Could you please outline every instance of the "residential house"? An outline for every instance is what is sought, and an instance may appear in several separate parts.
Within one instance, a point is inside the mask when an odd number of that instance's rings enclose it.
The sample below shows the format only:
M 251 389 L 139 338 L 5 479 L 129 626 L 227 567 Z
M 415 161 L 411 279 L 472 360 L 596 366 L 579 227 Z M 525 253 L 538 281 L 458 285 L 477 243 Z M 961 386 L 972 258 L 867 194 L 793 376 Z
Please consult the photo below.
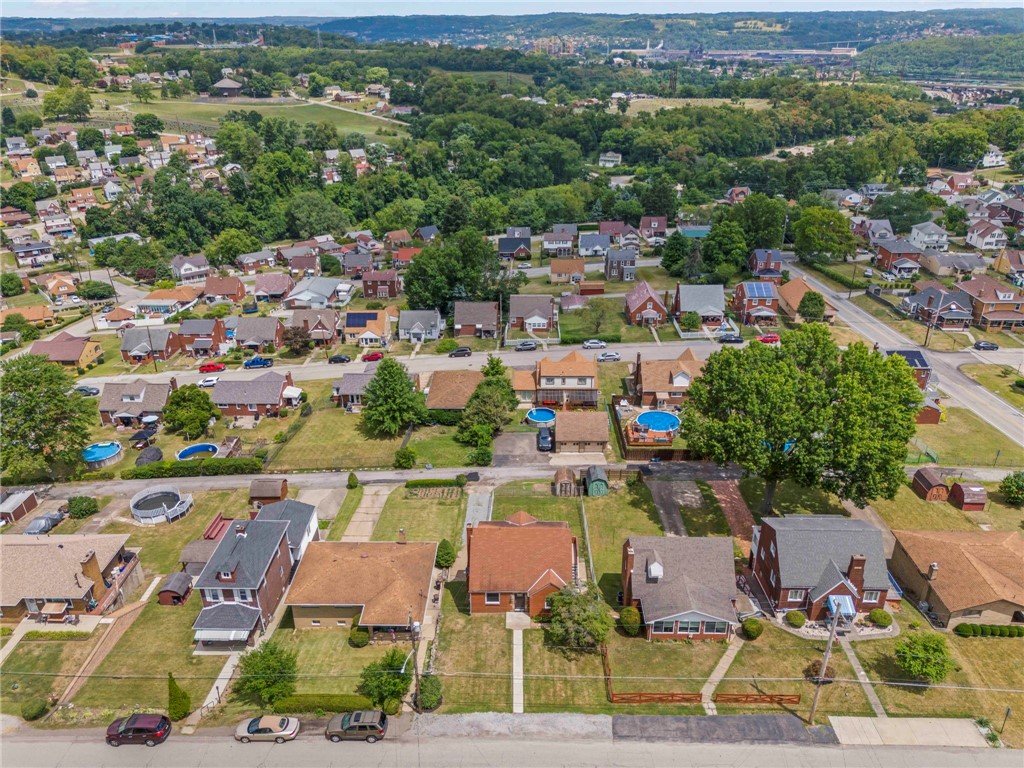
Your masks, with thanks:
M 941 626 L 950 629 L 963 622 L 991 625 L 1024 624 L 1024 540 L 1019 533 L 998 531 L 915 531 L 894 530 L 896 540 L 889 567 L 906 595 L 918 605 L 924 604 L 926 612 Z
M 339 336 L 339 330 L 342 326 L 341 313 L 333 309 L 297 309 L 292 314 L 289 325 L 293 328 L 304 328 L 309 334 L 311 340 L 318 346 L 331 346 L 336 342 Z
M 34 241 L 38 235 L 36 231 L 28 227 L 10 225 L 12 226 L 3 225 L 3 234 L 9 248 L 14 245 L 21 245 Z
M 732 187 L 726 193 L 724 201 L 728 204 L 732 205 L 744 202 L 747 197 L 752 193 L 749 187 Z
M 680 405 L 688 395 L 691 383 L 703 373 L 704 361 L 697 357 L 692 349 L 687 348 L 674 360 L 661 360 L 643 359 L 638 351 L 632 379 L 632 387 L 635 403 L 642 407 L 655 408 L 660 410 Z
M 43 175 L 42 174 L 39 164 L 35 158 L 30 155 L 22 158 L 12 157 L 7 157 L 14 176 L 20 181 L 31 181 Z
M 302 560 L 310 544 L 320 541 L 319 524 L 315 506 L 292 499 L 284 499 L 279 501 L 265 504 L 253 515 L 253 519 L 261 521 L 270 520 L 284 521 L 288 523 L 286 534 L 293 570 Z
M 190 255 L 177 255 L 170 261 L 171 272 L 177 282 L 185 284 L 201 283 L 205 282 L 210 273 L 210 265 L 206 256 L 202 254 Z
M 284 326 L 280 318 L 243 316 L 237 322 L 233 335 L 234 342 L 239 347 L 259 352 L 269 347 L 280 348 L 283 344 Z
M 535 334 L 548 334 L 555 331 L 558 324 L 557 311 L 553 297 L 549 296 L 525 295 L 516 294 L 511 296 L 509 302 L 509 328 Z
M 32 218 L 31 214 L 18 208 L 9 205 L 0 208 L 0 222 L 7 226 L 19 226 L 31 222 Z
M 36 278 L 37 284 L 52 298 L 56 300 L 61 300 L 77 293 L 77 286 L 74 278 L 69 272 L 57 272 L 42 275 Z
M 657 295 L 648 282 L 642 280 L 625 296 L 625 312 L 627 321 L 630 325 L 659 327 L 669 320 L 669 313 L 664 301 Z
M 599 154 L 599 167 L 604 168 L 612 168 L 616 167 L 622 163 L 622 157 L 621 153 L 611 151 L 607 151 Z
M 607 254 L 611 246 L 611 238 L 609 234 L 584 233 L 579 235 L 579 255 L 582 257 L 590 257 L 594 256 L 603 257 Z
M 359 275 L 374 270 L 374 260 L 371 254 L 366 252 L 361 252 L 357 250 L 350 250 L 342 254 L 341 258 L 344 274 L 351 276 Z
M 500 320 L 498 302 L 455 302 L 453 331 L 455 336 L 476 336 L 482 338 L 493 338 L 497 336 Z
M 153 291 L 137 301 L 137 310 L 143 314 L 160 315 L 172 315 L 191 308 L 197 303 L 201 288 L 184 285 L 171 289 L 161 289 Z
M 48 306 L 26 306 L 0 310 L 0 325 L 2 325 L 4 320 L 13 315 L 20 315 L 26 322 L 34 324 L 43 324 L 47 326 L 51 325 L 55 318 L 53 310 Z
M 363 296 L 367 298 L 379 298 L 388 299 L 397 298 L 402 289 L 402 279 L 395 269 L 388 270 L 375 270 L 363 273 L 362 278 Z
M 290 371 L 282 375 L 272 371 L 268 371 L 250 380 L 220 379 L 212 390 L 211 399 L 224 417 L 279 417 L 281 409 L 297 406 L 300 401 L 302 389 L 294 386 Z
M 991 168 L 1006 166 L 1006 161 L 1002 151 L 996 145 L 989 144 L 986 151 L 979 164 L 981 168 Z
M 227 340 L 225 325 L 222 319 L 186 319 L 181 322 L 178 330 L 179 342 L 184 353 L 193 357 L 205 357 L 225 354 L 234 345 Z
M 295 283 L 290 275 L 279 273 L 265 273 L 257 275 L 255 280 L 253 294 L 256 301 L 264 301 L 281 302 L 295 288 Z
M 256 274 L 258 270 L 272 268 L 276 263 L 276 255 L 274 251 L 267 249 L 238 256 L 235 260 L 236 265 L 244 274 Z
M 122 331 L 120 350 L 122 360 L 137 365 L 150 362 L 154 360 L 165 361 L 182 351 L 181 341 L 176 331 L 166 326 L 144 326 L 127 328 Z
M 549 267 L 550 271 L 549 282 L 552 284 L 573 284 L 581 282 L 584 278 L 585 268 L 585 263 L 583 259 L 579 258 L 551 258 Z
M 71 190 L 71 196 L 68 202 L 69 209 L 80 212 L 84 212 L 90 208 L 95 207 L 98 203 L 94 192 L 92 188 L 86 187 L 84 188 L 78 188 Z
M 388 312 L 383 310 L 369 310 L 371 311 L 348 312 L 345 317 L 344 326 L 345 342 L 356 344 L 362 347 L 385 347 L 391 341 L 391 322 Z
M 895 274 L 894 270 L 897 266 L 897 262 L 901 260 L 919 263 L 923 250 L 904 239 L 897 239 L 890 242 L 879 243 L 877 249 L 876 264 L 878 268 Z M 904 270 L 911 268 L 904 264 Z
M 750 566 L 754 577 L 779 615 L 794 610 L 804 611 L 810 621 L 823 621 L 828 615 L 827 598 L 836 597 L 845 615 L 864 613 L 884 606 L 890 587 L 881 531 L 866 521 L 830 515 L 791 515 L 777 518 L 765 518 L 754 530 L 751 547 Z
M 623 606 L 633 606 L 639 610 L 646 640 L 729 640 L 739 624 L 735 605 L 736 587 L 732 542 L 726 537 L 674 537 L 630 536 L 623 545 L 621 576 Z
M 598 229 L 599 234 L 608 236 L 610 238 L 618 239 L 627 226 L 624 221 L 600 221 Z
M 508 260 L 528 260 L 532 257 L 530 241 L 530 237 L 500 237 L 498 240 L 498 254 L 500 258 Z
M 774 282 L 752 281 L 740 282 L 735 288 L 731 303 L 732 309 L 741 323 L 745 325 L 776 325 L 778 321 L 779 300 L 778 289 Z
M 0 492 L 0 520 L 8 524 L 16 522 L 38 506 L 39 501 L 34 490 L 17 491 L 5 489 Z
M 412 237 L 407 229 L 399 229 L 386 232 L 383 237 L 384 242 L 390 249 L 394 250 L 400 247 L 405 246 L 412 242 Z
M 642 237 L 649 242 L 653 239 L 665 239 L 667 235 L 668 221 L 667 216 L 643 216 L 640 221 L 639 233 Z
M 557 223 L 552 225 L 551 230 L 554 234 L 567 235 L 575 240 L 578 236 L 578 225 L 574 223 Z
M 35 201 L 35 206 L 37 217 L 60 215 L 63 211 L 60 201 L 55 198 Z
M 940 251 L 947 251 L 949 246 L 947 231 L 932 221 L 929 221 L 913 225 L 908 239 L 911 244 L 923 250 L 928 249 Z
M 55 184 L 59 191 L 71 184 L 77 183 L 81 178 L 81 173 L 79 169 L 73 166 L 67 166 L 69 167 L 59 168 L 54 171 L 53 178 Z
M 48 534 L 44 536 L 6 535 L 0 538 L 0 610 L 5 619 L 12 620 L 28 615 L 39 615 L 45 610 L 50 616 L 59 615 L 61 609 L 68 614 L 102 614 L 124 603 L 124 595 L 129 594 L 142 583 L 142 572 L 136 551 L 126 549 L 128 534 L 79 534 L 70 535 Z
M 398 638 L 409 639 L 414 626 L 422 626 L 433 579 L 437 546 L 436 542 L 361 542 L 319 541 L 310 545 L 295 575 L 286 603 L 291 609 L 295 627 L 301 630 L 332 627 L 361 627 L 369 632 L 372 640 L 393 641 Z
M 636 271 L 637 251 L 632 248 L 608 248 L 606 252 L 604 268 L 605 280 L 632 281 L 636 279 Z
M 72 237 L 76 232 L 75 227 L 69 215 L 61 212 L 60 214 L 47 216 L 41 216 L 40 220 L 44 227 L 46 234 L 57 237 L 68 238 Z
M 858 192 L 848 189 L 825 189 L 822 193 L 823 197 L 833 201 L 841 208 L 856 208 L 863 204 L 864 200 L 863 196 Z
M 968 228 L 966 238 L 967 244 L 979 250 L 984 251 L 1000 250 L 1006 247 L 1008 239 L 1003 227 L 988 221 L 977 221 Z
M 556 257 L 568 257 L 572 255 L 574 242 L 572 235 L 549 232 L 543 235 L 542 249 L 545 254 Z
M 211 275 L 206 278 L 203 291 L 208 302 L 220 300 L 225 301 L 240 302 L 244 300 L 246 293 L 245 284 L 237 277 L 223 277 Z
M 1003 249 L 995 258 L 992 267 L 998 272 L 1006 275 L 1017 284 L 1024 282 L 1024 251 L 1018 250 L 1007 250 Z
M 530 227 L 520 226 L 514 226 L 510 227 L 506 227 L 505 236 L 510 238 L 529 239 L 532 237 L 532 230 Z
M 554 431 L 554 449 L 556 453 L 603 453 L 608 446 L 610 437 L 608 413 L 598 409 L 597 411 L 559 411 L 556 415 Z
M 943 252 L 930 250 L 924 252 L 920 259 L 920 266 L 931 274 L 942 277 L 947 276 L 952 276 L 963 279 L 975 274 L 984 274 L 987 268 L 986 260 L 979 254 L 962 252 Z
M 1010 224 L 1016 227 L 1021 227 L 1024 223 L 1024 199 L 1016 198 L 1005 200 L 999 205 L 1008 218 Z
M 104 184 L 108 179 L 114 176 L 114 172 L 110 163 L 104 160 L 93 162 L 89 162 L 87 168 L 88 180 L 94 185 Z
M 96 246 L 104 242 L 111 241 L 118 243 L 123 240 L 129 239 L 139 243 L 143 242 L 143 238 L 135 232 L 129 232 L 87 239 L 87 244 L 89 248 L 90 254 L 94 254 Z
M 225 534 L 193 586 L 201 594 L 203 607 L 193 625 L 195 642 L 204 645 L 215 643 L 238 643 L 253 644 L 257 633 L 267 629 L 287 588 L 292 566 L 287 537 L 288 522 L 281 520 L 236 520 Z
M 782 255 L 779 249 L 755 249 L 748 258 L 748 268 L 755 278 L 759 280 L 772 282 L 777 285 L 781 284 L 782 276 Z
M 464 409 L 473 393 L 484 378 L 483 373 L 479 371 L 467 370 L 438 370 L 431 374 L 427 391 L 426 406 L 429 411 L 441 410 L 448 411 L 460 411 Z
M 864 200 L 872 204 L 881 197 L 895 194 L 888 184 L 882 183 L 866 183 L 859 188 L 858 192 L 863 196 Z
M 631 225 L 626 224 L 618 236 L 617 241 L 620 248 L 632 248 L 638 251 L 641 243 L 641 237 L 639 231 Z
M 239 97 L 243 88 L 242 84 L 229 78 L 225 77 L 212 85 L 210 91 L 210 95 L 221 97 Z
M 53 336 L 35 341 L 29 350 L 30 354 L 45 356 L 48 360 L 62 365 L 84 369 L 102 356 L 102 348 L 99 342 L 87 336 L 83 337 L 76 336 L 66 331 L 61 331 Z
M 431 242 L 440 235 L 438 227 L 434 225 L 429 225 L 425 226 L 422 226 L 416 229 L 413 234 L 414 239 L 424 242 Z
M 138 378 L 132 381 L 124 383 L 109 382 L 104 385 L 99 400 L 99 414 L 101 425 L 133 427 L 142 425 L 146 417 L 161 417 L 168 398 L 175 387 L 175 383 L 157 383 Z
M 444 320 L 436 309 L 431 310 L 402 310 L 399 315 L 398 326 L 398 339 L 416 343 L 437 340 L 443 335 L 445 328 Z
M 44 264 L 53 263 L 54 259 L 53 247 L 52 243 L 33 240 L 19 244 L 10 245 L 10 249 L 17 261 L 19 267 L 37 267 Z
M 925 390 L 930 380 L 932 371 L 930 365 L 922 352 L 916 349 L 906 349 L 904 350 L 885 350 L 885 356 L 888 357 L 896 355 L 903 358 L 911 369 L 916 383 L 921 390 Z
M 371 372 L 363 372 L 361 373 L 347 373 L 340 379 L 332 382 L 332 401 L 347 409 L 356 408 L 361 406 L 366 387 L 375 375 Z
M 972 318 L 971 303 L 970 297 L 964 292 L 959 290 L 949 290 L 940 285 L 930 285 L 914 294 L 904 297 L 900 304 L 900 309 L 913 319 L 919 320 L 942 330 L 961 330 L 970 326 Z
M 534 617 L 543 616 L 550 608 L 549 597 L 566 586 L 576 586 L 578 573 L 578 541 L 565 521 L 540 521 L 520 510 L 504 521 L 490 520 L 477 522 L 466 526 L 467 558 L 467 585 L 470 614 L 522 612 Z
M 801 317 L 798 310 L 800 303 L 808 292 L 815 292 L 803 277 L 796 277 L 777 289 L 780 310 L 794 322 L 805 322 L 805 318 Z M 836 307 L 824 296 L 824 315 L 822 319 L 827 323 L 833 323 L 836 315 Z
M 980 182 L 971 173 L 953 173 L 947 179 L 947 186 L 955 193 L 962 194 L 966 191 L 980 186 Z
M 969 296 L 972 305 L 973 323 L 984 330 L 1014 329 L 1024 327 L 1024 293 L 1017 289 L 1008 287 L 1004 284 L 986 275 L 980 275 L 968 280 L 959 282 L 955 286 Z
M 306 277 L 298 282 L 284 300 L 285 307 L 293 309 L 300 308 L 323 309 L 336 304 L 341 305 L 347 304 L 351 297 L 351 285 L 339 278 L 322 277 Z
M 673 301 L 672 312 L 675 317 L 681 320 L 683 316 L 692 313 L 699 316 L 702 328 L 717 331 L 725 326 L 725 303 L 724 288 L 721 284 L 713 285 L 684 285 L 677 283 Z
M 422 252 L 423 248 L 413 247 L 399 247 L 392 254 L 392 264 L 397 269 L 403 269 L 412 263 L 415 258 Z
M 574 350 L 560 359 L 553 359 L 546 356 L 537 362 L 529 384 L 520 381 L 523 377 L 513 377 L 513 389 L 531 397 L 536 404 L 555 407 L 563 410 L 576 409 L 596 408 L 600 400 L 597 364 L 593 358 L 589 358 Z M 525 388 L 532 385 L 532 390 Z

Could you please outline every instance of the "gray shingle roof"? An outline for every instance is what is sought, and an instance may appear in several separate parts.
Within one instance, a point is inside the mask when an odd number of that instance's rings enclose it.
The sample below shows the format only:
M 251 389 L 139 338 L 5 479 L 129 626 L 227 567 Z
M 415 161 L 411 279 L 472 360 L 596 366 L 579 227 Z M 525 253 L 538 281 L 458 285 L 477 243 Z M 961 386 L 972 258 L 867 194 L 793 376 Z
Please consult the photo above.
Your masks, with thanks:
M 280 520 L 237 520 L 227 531 L 195 583 L 197 589 L 257 589 L 266 573 L 282 540 L 286 535 L 288 523 Z M 234 581 L 222 582 L 217 576 L 222 572 L 234 573 Z
M 298 547 L 310 523 L 311 518 L 315 516 L 316 508 L 312 505 L 290 499 L 265 505 L 255 519 L 259 521 L 266 520 L 284 521 L 288 523 L 287 536 L 290 547 Z
M 335 392 L 339 395 L 360 395 L 364 393 L 367 385 L 373 377 L 374 373 L 348 373 L 339 381 L 334 382 L 332 386 Z
M 215 404 L 232 405 L 278 405 L 281 400 L 281 394 L 286 383 L 285 377 L 272 371 L 250 380 L 220 380 L 214 387 L 211 398 Z
M 402 330 L 410 330 L 418 324 L 425 330 L 429 330 L 433 328 L 439 328 L 441 324 L 441 319 L 439 313 L 435 310 L 401 310 L 399 318 L 398 327 Z
M 178 331 L 180 335 L 199 336 L 211 336 L 215 328 L 215 320 L 211 319 L 187 319 L 182 322 Z
M 235 330 L 234 340 L 241 345 L 275 343 L 276 335 L 280 321 L 273 317 L 244 317 L 239 320 Z
M 124 330 L 120 347 L 120 351 L 127 352 L 134 354 L 144 355 L 154 350 L 164 350 L 167 346 L 169 337 L 173 329 L 166 327 L 137 327 Z
M 841 574 L 845 572 L 853 555 L 866 556 L 864 589 L 888 589 L 889 585 L 881 532 L 866 522 L 837 516 L 819 515 L 796 515 L 763 521 L 762 526 L 773 528 L 776 532 L 781 583 L 786 588 L 818 588 L 828 577 L 831 567 L 836 567 Z M 837 578 L 830 586 L 838 582 Z
M 695 312 L 699 314 L 709 314 L 709 309 L 720 313 L 724 312 L 725 302 L 724 289 L 722 285 L 678 285 L 677 290 L 677 296 L 680 307 L 680 313 Z
M 169 384 L 147 382 L 141 378 L 127 383 L 109 383 L 105 384 L 100 398 L 98 408 L 101 413 L 106 412 L 136 416 L 140 416 L 145 413 L 161 412 L 166 403 L 170 389 Z M 124 400 L 124 395 L 142 395 L 140 400 Z
M 454 302 L 454 319 L 456 325 L 480 325 L 483 330 L 496 330 L 498 318 L 498 306 L 496 302 Z
M 234 630 L 253 631 L 260 616 L 260 610 L 256 608 L 237 603 L 219 603 L 203 609 L 193 624 L 193 629 L 200 630 Z
M 192 576 L 183 571 L 177 571 L 168 576 L 159 587 L 159 592 L 169 591 L 179 595 L 184 595 L 188 591 L 192 584 Z
M 606 250 L 610 247 L 610 236 L 606 234 L 589 233 L 587 234 L 580 234 L 579 239 L 579 249 L 583 250 L 595 248 L 599 247 Z

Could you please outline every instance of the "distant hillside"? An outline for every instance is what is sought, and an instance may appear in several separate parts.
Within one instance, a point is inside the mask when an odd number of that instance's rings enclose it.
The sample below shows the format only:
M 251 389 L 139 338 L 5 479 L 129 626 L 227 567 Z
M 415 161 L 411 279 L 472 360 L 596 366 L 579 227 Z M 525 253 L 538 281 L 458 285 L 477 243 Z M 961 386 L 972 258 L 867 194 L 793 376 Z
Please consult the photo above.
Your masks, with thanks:
M 857 64 L 862 70 L 875 74 L 891 74 L 913 77 L 950 76 L 986 76 L 1011 79 L 1024 78 L 1024 34 L 966 38 L 936 38 L 880 45 L 866 51 L 858 57 Z

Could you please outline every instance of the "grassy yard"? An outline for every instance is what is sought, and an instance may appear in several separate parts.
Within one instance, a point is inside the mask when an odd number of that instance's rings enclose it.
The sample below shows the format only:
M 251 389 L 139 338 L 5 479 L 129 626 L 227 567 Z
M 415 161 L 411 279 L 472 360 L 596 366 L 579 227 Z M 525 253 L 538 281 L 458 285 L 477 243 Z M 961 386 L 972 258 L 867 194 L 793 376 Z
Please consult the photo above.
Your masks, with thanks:
M 723 642 L 647 641 L 641 637 L 631 638 L 613 631 L 608 640 L 609 659 L 613 676 L 613 687 L 616 692 L 698 692 L 725 652 L 727 645 Z M 635 705 L 618 705 L 614 711 L 625 714 L 633 713 Z M 657 711 L 678 713 L 680 706 L 656 706 Z M 693 707 L 694 713 L 703 713 L 703 709 L 698 705 Z
M 596 333 L 592 325 L 587 322 L 586 312 L 580 311 L 561 314 L 559 319 L 562 337 L 570 339 L 583 339 L 598 335 L 608 341 L 620 341 L 626 343 L 640 343 L 653 341 L 653 335 L 649 329 L 627 324 L 623 312 L 623 300 L 618 298 L 592 298 L 589 303 L 607 305 L 615 314 L 615 319 Z M 666 338 L 675 337 L 673 333 Z
M 454 437 L 457 427 L 435 426 L 417 428 L 413 434 L 408 447 L 415 451 L 417 466 L 424 466 L 430 464 L 435 467 L 461 467 L 467 465 L 467 458 L 470 448 L 455 441 Z
M 779 482 L 774 499 L 774 512 L 778 515 L 803 514 L 830 514 L 843 515 L 845 512 L 838 498 L 822 490 L 814 488 L 805 488 L 791 481 Z M 760 517 L 758 512 L 764 492 L 764 482 L 758 477 L 746 477 L 739 481 L 740 492 L 757 521 Z
M 326 536 L 327 541 L 340 541 L 362 499 L 364 492 L 364 487 L 360 485 L 353 489 L 348 489 L 337 514 L 334 519 Z
M 986 717 L 998 727 L 1002 722 L 1006 707 L 1012 708 L 1013 714 L 1009 719 L 1002 737 L 1008 745 L 1017 748 L 1024 747 L 1024 719 L 1018 715 L 1024 710 L 1024 694 L 968 689 L 979 688 L 1024 689 L 1024 665 L 1012 662 L 1013 657 L 1019 657 L 1019 640 L 996 638 L 963 638 L 948 632 L 946 639 L 957 668 L 942 684 L 966 687 L 960 690 L 892 685 L 876 685 L 875 689 L 886 711 L 893 716 L 952 717 Z M 894 664 L 894 649 L 900 638 L 856 643 L 853 647 L 871 680 L 904 681 L 907 675 Z M 901 626 L 903 634 L 932 632 L 928 623 L 909 602 L 904 602 L 896 617 Z M 912 622 L 918 626 L 915 630 L 910 627 Z
M 461 533 L 465 512 L 465 497 L 453 499 L 425 498 L 407 498 L 408 491 L 403 487 L 392 492 L 374 530 L 372 541 L 397 541 L 399 529 L 403 528 L 409 541 L 439 541 L 446 538 L 458 549 L 462 539 Z
M 349 632 L 348 628 L 335 628 L 297 629 L 283 626 L 274 632 L 272 639 L 285 649 L 296 653 L 298 666 L 297 694 L 355 694 L 361 670 L 368 664 L 381 658 L 390 645 L 386 647 L 372 644 L 360 649 L 354 648 L 348 644 Z M 289 623 L 287 614 L 281 625 Z M 405 650 L 409 649 L 408 644 L 401 646 Z
M 731 105 L 756 111 L 766 109 L 769 105 L 769 101 L 765 99 L 740 99 L 738 103 L 734 104 L 731 99 L 710 97 L 704 98 L 669 98 L 656 98 L 632 100 L 627 111 L 627 115 L 636 115 L 642 112 L 656 112 L 662 109 L 672 109 L 688 107 L 714 107 L 724 105 Z M 617 105 L 614 104 L 608 109 L 613 112 L 617 110 Z
M 953 530 L 977 530 L 977 526 L 963 512 L 947 502 L 927 502 L 921 498 L 906 484 L 900 488 L 893 500 L 877 499 L 872 501 L 871 505 L 892 529 Z
M 505 484 L 494 492 L 492 519 L 502 521 L 518 511 L 524 511 L 538 520 L 567 522 L 577 537 L 582 540 L 583 532 L 578 499 L 563 497 L 556 497 L 550 494 L 550 480 L 529 480 Z
M 598 366 L 598 382 L 603 402 L 608 403 L 613 395 L 623 395 L 628 393 L 625 380 L 630 374 L 630 361 L 624 359 L 623 362 L 613 363 L 603 363 Z
M 442 600 L 442 619 L 437 649 L 435 670 L 442 678 L 444 693 L 443 713 L 452 714 L 463 712 L 489 711 L 510 712 L 512 700 L 511 683 L 512 658 L 511 633 L 505 629 L 505 615 L 489 615 L 469 616 L 466 582 L 446 582 Z
M 3 301 L 6 306 L 10 308 L 21 308 L 33 306 L 44 306 L 50 304 L 42 294 L 29 291 L 26 292 L 15 296 L 4 297 Z
M 1024 388 L 1019 388 L 1013 385 L 1021 378 L 1012 367 L 992 364 L 968 364 L 960 367 L 961 372 L 973 379 L 987 389 L 1019 409 L 1024 409 Z
M 362 428 L 362 417 L 357 414 L 347 414 L 343 408 L 328 407 L 314 412 L 308 417 L 305 425 L 272 459 L 270 466 L 277 470 L 306 469 L 349 469 L 387 467 L 392 465 L 395 452 L 401 444 L 402 437 L 380 438 L 371 435 Z
M 71 676 L 78 669 L 105 631 L 105 627 L 100 625 L 89 640 L 45 641 L 20 641 L 4 662 L 0 672 L 3 682 L 0 686 L 0 713 L 19 715 L 22 704 L 27 700 L 39 698 L 46 699 L 51 695 L 60 695 L 71 681 Z
M 852 303 L 919 345 L 924 345 L 927 334 L 927 327 L 922 323 L 902 318 L 895 311 L 894 306 L 900 302 L 898 297 L 882 296 L 884 304 L 873 298 L 866 295 L 859 295 L 852 298 Z M 961 350 L 970 346 L 970 341 L 964 333 L 951 333 L 934 328 L 926 348 L 940 352 L 947 352 Z
M 696 537 L 711 536 L 731 536 L 731 530 L 722 510 L 721 506 L 711 487 L 705 481 L 696 481 L 704 501 L 700 508 L 680 507 L 680 512 L 687 535 Z
M 566 653 L 563 649 L 549 645 L 546 641 L 546 631 L 541 629 L 531 629 L 523 632 L 524 676 L 524 706 L 526 712 L 547 712 L 570 711 L 584 713 L 606 713 L 611 706 L 607 700 L 601 657 L 598 652 L 580 653 Z
M 659 266 L 652 267 L 638 267 L 636 270 L 636 281 L 646 281 L 659 295 L 665 291 L 674 291 L 676 286 L 681 280 L 672 276 L 663 268 Z M 623 283 L 622 286 L 627 293 L 636 283 Z M 611 285 L 620 285 L 617 283 L 607 285 L 607 290 L 611 291 Z
M 924 442 L 938 457 L 938 461 L 946 465 L 981 466 L 1024 466 L 1024 452 L 1018 444 L 965 408 L 949 407 L 946 412 L 946 420 L 936 425 L 918 425 L 917 438 Z

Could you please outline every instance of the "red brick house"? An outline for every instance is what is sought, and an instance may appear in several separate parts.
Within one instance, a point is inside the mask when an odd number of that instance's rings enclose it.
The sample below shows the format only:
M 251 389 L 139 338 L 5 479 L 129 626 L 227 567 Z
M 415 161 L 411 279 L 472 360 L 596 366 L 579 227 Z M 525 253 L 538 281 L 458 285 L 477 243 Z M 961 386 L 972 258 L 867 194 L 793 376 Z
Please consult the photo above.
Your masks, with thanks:
M 925 390 L 927 388 L 931 375 L 932 370 L 928 362 L 923 353 L 916 349 L 907 349 L 903 350 L 885 350 L 886 357 L 896 355 L 902 357 L 907 363 L 911 369 L 916 383 L 921 390 Z
M 222 319 L 189 319 L 182 321 L 178 331 L 179 341 L 183 352 L 194 357 L 216 356 L 227 351 L 227 340 L 225 324 Z
M 625 296 L 625 312 L 628 323 L 632 325 L 647 327 L 651 326 L 658 327 L 667 322 L 669 314 L 666 304 L 654 291 L 648 282 L 642 280 Z
M 84 212 L 90 208 L 94 207 L 98 204 L 93 189 L 87 187 L 83 188 L 78 188 L 71 190 L 71 196 L 68 202 L 69 209 L 80 212 Z
M 598 234 L 607 235 L 612 238 L 617 238 L 622 234 L 626 227 L 626 223 L 623 221 L 601 221 L 599 224 Z
M 166 326 L 146 326 L 127 328 L 122 331 L 120 350 L 121 356 L 124 361 L 136 364 L 147 363 L 153 360 L 166 361 L 183 349 L 179 334 Z
M 293 312 L 290 323 L 290 327 L 302 327 L 310 334 L 310 338 L 315 344 L 330 346 L 338 339 L 341 322 L 341 315 L 337 310 L 329 309 L 298 309 Z
M 969 280 L 959 282 L 954 286 L 969 297 L 974 324 L 985 330 L 1018 329 L 1024 326 L 1024 294 L 1017 289 L 1008 286 L 986 275 L 981 275 Z
M 578 555 L 577 539 L 565 521 L 539 521 L 521 510 L 503 521 L 488 520 L 467 525 L 466 532 L 468 554 L 467 579 L 471 614 L 523 612 L 535 617 L 543 614 L 549 609 L 548 598 L 563 588 L 577 583 Z
M 774 326 L 778 323 L 779 297 L 777 287 L 773 282 L 763 281 L 747 281 L 739 284 L 735 287 L 732 299 L 732 308 L 741 323 L 747 325 L 757 324 Z
M 725 198 L 725 202 L 730 205 L 742 203 L 751 193 L 750 187 L 732 187 L 727 192 Z
M 761 525 L 754 527 L 750 563 L 753 576 L 778 614 L 793 610 L 804 611 L 812 622 L 826 619 L 828 598 L 834 596 L 851 607 L 854 613 L 865 613 L 875 608 L 884 607 L 890 587 L 881 531 L 865 521 L 830 515 L 794 515 L 764 520 Z
M 918 263 L 923 253 L 921 249 L 905 240 L 900 239 L 879 244 L 876 260 L 877 267 L 885 271 L 892 271 L 898 261 L 905 259 Z
M 282 409 L 299 405 L 302 390 L 294 386 L 290 372 L 283 375 L 270 371 L 250 380 L 220 380 L 212 390 L 211 399 L 225 417 L 236 417 L 243 416 L 258 417 L 279 416 Z
M 362 276 L 364 298 L 396 298 L 402 289 L 402 281 L 395 269 L 390 270 L 372 271 L 364 272 Z
M 639 229 L 640 234 L 644 239 L 649 240 L 653 238 L 665 238 L 667 235 L 667 227 L 668 225 L 666 216 L 645 216 L 641 218 Z
M 212 275 L 206 277 L 203 291 L 208 301 L 221 299 L 239 302 L 244 300 L 246 293 L 245 284 L 237 277 L 223 277 Z
M 392 253 L 392 262 L 394 266 L 399 269 L 407 267 L 424 249 L 416 247 L 399 247 Z
M 494 338 L 498 331 L 500 320 L 498 302 L 455 302 L 453 331 L 455 336 L 475 336 L 483 338 Z
M 748 258 L 748 268 L 754 277 L 762 281 L 770 281 L 780 286 L 782 278 L 782 262 L 781 251 L 777 249 L 755 249 Z

